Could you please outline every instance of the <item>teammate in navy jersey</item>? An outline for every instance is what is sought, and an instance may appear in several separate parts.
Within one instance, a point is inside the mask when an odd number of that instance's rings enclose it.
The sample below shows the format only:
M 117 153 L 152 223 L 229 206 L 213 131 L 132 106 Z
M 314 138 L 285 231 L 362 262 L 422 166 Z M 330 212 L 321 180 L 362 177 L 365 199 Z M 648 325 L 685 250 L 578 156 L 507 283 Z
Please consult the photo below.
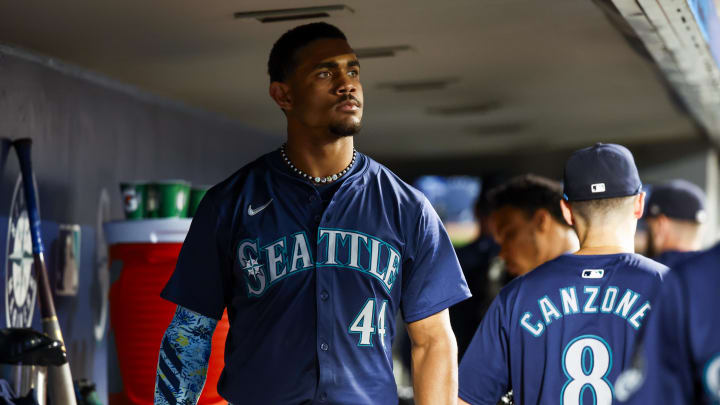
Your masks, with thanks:
M 676 264 L 690 257 L 701 248 L 703 224 L 707 216 L 705 209 L 705 194 L 699 187 L 687 181 L 678 179 L 653 187 L 648 203 L 648 211 L 645 219 L 648 226 L 648 242 L 649 256 L 671 268 Z
M 560 203 L 562 199 L 562 185 L 557 181 L 531 174 L 515 177 L 490 191 L 489 198 L 492 209 L 493 234 L 495 239 L 501 246 L 499 255 L 504 261 L 508 272 L 514 276 L 519 276 L 527 273 L 540 265 L 564 253 L 578 251 L 578 243 L 576 234 L 563 218 Z
M 496 404 L 503 394 L 512 388 L 516 404 L 611 404 L 614 379 L 629 360 L 638 334 L 650 309 L 650 302 L 657 292 L 665 266 L 634 253 L 634 237 L 637 221 L 643 214 L 644 195 L 632 155 L 621 145 L 599 144 L 572 153 L 566 164 L 564 178 L 564 199 L 561 203 L 564 219 L 576 229 L 581 249 L 573 254 L 565 254 L 516 279 L 503 289 L 489 309 L 461 363 L 459 396 L 461 404 Z
M 287 143 L 244 167 L 208 191 L 199 208 L 183 246 L 175 271 L 161 295 L 178 304 L 178 313 L 163 338 L 158 365 L 156 401 L 168 404 L 194 402 L 203 383 L 202 368 L 206 362 L 212 329 L 226 307 L 230 323 L 225 349 L 225 364 L 217 391 L 233 404 L 398 404 L 391 350 L 398 310 L 406 321 L 412 346 L 415 404 L 449 404 L 457 398 L 457 349 L 446 309 L 470 295 L 446 231 L 426 198 L 373 159 L 354 151 L 352 136 L 360 130 L 364 99 L 359 77 L 360 63 L 342 32 L 330 25 L 316 22 L 287 31 L 275 44 L 269 58 L 270 94 L 287 118 Z
M 720 404 L 720 313 L 718 309 L 720 298 L 720 243 L 713 248 L 678 264 L 665 278 L 661 293 L 656 301 L 644 333 L 644 340 L 633 368 L 622 373 L 616 384 L 617 403 L 630 404 Z

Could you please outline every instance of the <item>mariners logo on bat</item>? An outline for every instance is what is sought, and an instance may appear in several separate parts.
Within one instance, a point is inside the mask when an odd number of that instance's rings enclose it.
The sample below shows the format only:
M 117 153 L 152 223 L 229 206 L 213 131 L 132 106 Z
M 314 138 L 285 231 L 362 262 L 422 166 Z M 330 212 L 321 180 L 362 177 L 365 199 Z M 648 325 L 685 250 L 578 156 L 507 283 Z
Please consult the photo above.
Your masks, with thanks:
M 36 277 L 32 271 L 33 265 L 33 254 L 29 220 L 22 188 L 22 179 L 19 177 L 14 190 L 9 217 L 5 267 L 6 271 L 5 295 L 6 303 L 6 321 L 8 327 L 31 327 L 38 285 Z

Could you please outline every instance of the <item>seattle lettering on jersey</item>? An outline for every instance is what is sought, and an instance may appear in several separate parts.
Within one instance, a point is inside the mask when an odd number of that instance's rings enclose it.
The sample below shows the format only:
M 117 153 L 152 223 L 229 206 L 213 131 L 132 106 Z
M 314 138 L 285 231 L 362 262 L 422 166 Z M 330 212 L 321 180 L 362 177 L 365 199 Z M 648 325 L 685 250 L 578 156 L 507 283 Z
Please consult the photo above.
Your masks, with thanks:
M 305 232 L 298 232 L 260 247 L 258 239 L 247 239 L 240 241 L 237 251 L 239 262 L 246 276 L 248 295 L 258 297 L 264 294 L 271 286 L 285 278 L 303 271 L 318 267 L 328 267 L 343 268 L 358 271 L 379 281 L 388 292 L 392 289 L 400 268 L 400 255 L 397 249 L 381 239 L 358 231 L 329 228 L 319 228 L 317 238 L 317 261 L 313 261 L 312 247 Z
M 649 301 L 642 302 L 641 295 L 629 289 L 621 293 L 618 287 L 611 286 L 602 291 L 600 286 L 585 286 L 579 295 L 574 285 L 559 289 L 560 300 L 554 302 L 547 294 L 538 300 L 539 318 L 529 311 L 524 313 L 520 320 L 521 326 L 534 337 L 540 337 L 551 323 L 566 316 L 588 314 L 604 314 L 617 316 L 623 318 L 636 330 L 640 328 L 642 320 L 645 318 L 651 307 Z

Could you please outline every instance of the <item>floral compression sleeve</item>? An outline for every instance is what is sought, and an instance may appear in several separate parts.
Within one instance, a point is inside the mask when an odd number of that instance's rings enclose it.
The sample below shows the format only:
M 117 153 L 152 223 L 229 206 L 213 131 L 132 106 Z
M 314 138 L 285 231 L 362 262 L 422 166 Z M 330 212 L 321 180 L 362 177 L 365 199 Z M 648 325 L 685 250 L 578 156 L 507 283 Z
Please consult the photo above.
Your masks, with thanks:
M 162 339 L 159 354 L 155 390 L 155 398 L 154 403 L 159 405 L 196 404 L 198 400 L 205 382 L 211 349 L 212 336 L 218 321 L 197 313 L 178 305 L 176 312 Z

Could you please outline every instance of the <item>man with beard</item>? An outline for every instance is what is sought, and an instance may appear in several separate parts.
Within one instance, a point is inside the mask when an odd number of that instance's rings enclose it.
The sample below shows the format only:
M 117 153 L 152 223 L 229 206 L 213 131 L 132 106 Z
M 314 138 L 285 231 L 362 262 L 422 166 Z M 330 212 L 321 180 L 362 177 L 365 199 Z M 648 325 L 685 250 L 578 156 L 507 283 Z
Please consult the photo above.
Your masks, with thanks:
M 705 209 L 705 196 L 703 191 L 696 185 L 684 180 L 675 180 L 654 187 L 649 198 L 646 220 L 648 227 L 648 240 L 649 257 L 672 268 L 680 262 L 691 256 L 700 249 L 702 241 L 702 225 L 707 216 Z
M 287 118 L 287 144 L 259 158 L 208 191 L 192 223 L 174 273 L 161 295 L 179 306 L 161 344 L 155 395 L 157 404 L 195 403 L 202 388 L 212 332 L 226 307 L 230 323 L 225 349 L 225 364 L 217 391 L 232 404 L 397 404 L 398 400 L 392 369 L 392 346 L 397 312 L 401 310 L 411 339 L 416 404 L 452 403 L 457 396 L 456 343 L 450 325 L 447 308 L 470 295 L 446 231 L 426 198 L 383 166 L 353 149 L 353 135 L 360 131 L 363 108 L 360 64 L 342 31 L 324 22 L 300 26 L 285 33 L 274 45 L 269 58 L 270 95 Z

